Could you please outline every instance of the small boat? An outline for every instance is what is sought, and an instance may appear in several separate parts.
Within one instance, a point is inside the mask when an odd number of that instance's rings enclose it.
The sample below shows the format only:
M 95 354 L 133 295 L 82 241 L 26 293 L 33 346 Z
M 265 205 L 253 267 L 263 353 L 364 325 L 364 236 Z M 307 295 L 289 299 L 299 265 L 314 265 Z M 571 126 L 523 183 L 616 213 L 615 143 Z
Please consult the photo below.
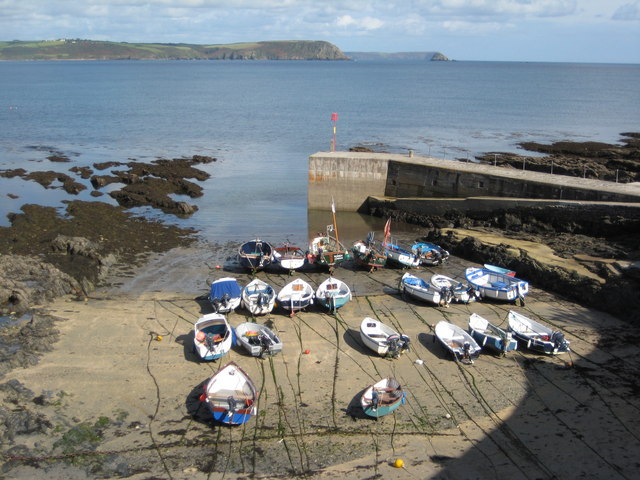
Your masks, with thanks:
M 320 234 L 312 239 L 309 245 L 309 250 L 307 256 L 308 261 L 313 264 L 326 267 L 332 272 L 336 266 L 350 259 L 351 257 L 347 249 L 341 244 L 337 238 L 328 233 L 326 234 Z
M 301 279 L 296 279 L 283 287 L 281 291 L 277 295 L 277 304 L 283 308 L 290 311 L 292 316 L 297 311 L 302 310 L 313 304 L 314 296 L 314 290 L 308 283 Z
M 269 313 L 273 310 L 275 302 L 276 294 L 275 290 L 268 283 L 256 278 L 243 288 L 241 295 L 241 302 L 244 308 L 254 315 L 264 315 Z
M 361 323 L 360 329 L 361 339 L 364 344 L 380 356 L 398 358 L 401 353 L 410 349 L 410 338 L 397 332 L 392 328 L 376 320 L 366 316 Z
M 524 296 L 528 294 L 529 286 L 527 282 L 514 277 L 482 268 L 472 267 L 466 268 L 466 277 L 468 281 L 475 289 L 479 291 L 481 298 L 487 298 L 514 302 L 520 299 L 524 304 Z
M 395 411 L 398 407 L 406 402 L 406 395 L 398 381 L 392 377 L 387 377 L 368 387 L 361 396 L 361 405 L 363 410 L 366 415 L 376 418 L 384 416 Z
M 421 301 L 428 302 L 438 305 L 447 305 L 453 297 L 447 290 L 444 296 L 440 289 L 433 286 L 424 280 L 407 272 L 401 277 L 399 285 L 399 289 L 401 292 Z
M 509 311 L 508 316 L 509 329 L 513 332 L 514 337 L 525 346 L 529 349 L 548 354 L 557 354 L 569 352 L 570 348 L 570 342 L 566 340 L 564 335 L 561 331 L 556 331 L 514 311 Z
M 259 239 L 255 239 L 244 243 L 238 248 L 238 259 L 241 265 L 242 266 L 254 272 L 265 267 L 271 263 L 273 256 L 273 247 L 268 243 Z
M 469 330 L 472 336 L 481 347 L 485 347 L 504 356 L 509 351 L 517 349 L 517 340 L 513 337 L 512 332 L 505 331 L 494 325 L 484 318 L 473 312 L 469 318 Z
M 421 265 L 432 266 L 439 265 L 446 261 L 449 257 L 449 252 L 441 247 L 432 243 L 424 242 L 417 242 L 412 245 L 411 251 L 419 257 Z
M 288 271 L 290 275 L 295 270 L 302 268 L 306 261 L 306 254 L 301 248 L 286 243 L 275 248 L 273 254 L 274 263 L 278 265 L 283 269 Z
M 500 273 L 513 277 L 515 277 L 516 272 L 512 270 L 498 266 L 489 264 L 484 264 L 484 268 L 491 271 L 498 273 Z
M 436 324 L 435 331 L 435 335 L 444 347 L 448 351 L 454 356 L 455 360 L 463 363 L 470 364 L 480 355 L 481 348 L 470 334 L 457 325 L 442 320 Z
M 398 245 L 389 242 L 383 244 L 385 253 L 387 257 L 387 261 L 393 262 L 403 267 L 415 268 L 421 264 L 421 260 L 417 255 L 406 249 Z
M 329 277 L 319 285 L 315 293 L 315 297 L 318 302 L 332 313 L 334 313 L 352 299 L 352 294 L 350 289 L 346 283 L 338 279 L 331 277 Z
M 235 327 L 237 341 L 253 356 L 263 358 L 268 355 L 274 355 L 281 351 L 283 347 L 283 343 L 275 333 L 265 325 L 249 322 L 244 322 Z
M 311 240 L 307 257 L 310 263 L 314 263 L 317 265 L 327 267 L 331 274 L 336 266 L 346 261 L 351 259 L 349 252 L 339 240 L 336 218 L 336 210 L 333 197 L 331 206 L 333 223 L 326 226 L 326 234 L 319 233 Z
M 242 290 L 235 278 L 225 277 L 212 282 L 210 288 L 209 300 L 215 312 L 220 313 L 228 313 L 234 310 L 240 305 L 241 299 L 241 294 Z
M 234 362 L 230 362 L 211 377 L 204 388 L 204 393 L 200 396 L 201 401 L 206 402 L 214 419 L 225 424 L 234 425 L 240 425 L 246 423 L 249 419 L 257 414 L 256 402 L 258 395 L 256 387 L 248 375 Z
M 382 243 L 383 249 L 388 261 L 398 264 L 403 267 L 415 268 L 419 266 L 421 262 L 419 256 L 409 250 L 392 243 L 390 235 L 390 224 L 391 218 L 389 218 L 386 223 L 384 229 L 384 239 Z
M 196 321 L 194 327 L 194 350 L 202 359 L 207 361 L 216 360 L 228 353 L 233 343 L 233 331 L 224 315 L 217 313 L 211 313 L 203 316 Z
M 387 259 L 387 257 L 383 249 L 375 244 L 374 239 L 375 232 L 370 232 L 365 240 L 359 240 L 355 242 L 352 247 L 352 253 L 356 263 L 367 268 L 371 273 L 377 269 L 385 266 Z
M 472 287 L 447 276 L 440 274 L 434 274 L 430 280 L 432 287 L 440 290 L 442 297 L 452 299 L 448 301 L 454 301 L 458 303 L 469 303 L 476 300 L 476 290 Z

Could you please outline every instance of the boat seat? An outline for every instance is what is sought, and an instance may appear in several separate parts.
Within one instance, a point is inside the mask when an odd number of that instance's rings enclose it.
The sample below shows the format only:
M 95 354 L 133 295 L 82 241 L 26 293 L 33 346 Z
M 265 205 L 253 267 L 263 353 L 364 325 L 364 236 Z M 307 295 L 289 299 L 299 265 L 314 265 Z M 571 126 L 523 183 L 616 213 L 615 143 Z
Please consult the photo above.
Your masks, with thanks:
M 504 282 L 500 281 L 495 281 L 497 282 L 493 282 L 491 285 L 496 288 L 504 288 L 508 285 Z
M 386 338 L 387 336 L 383 334 L 367 334 L 369 337 L 374 338 Z

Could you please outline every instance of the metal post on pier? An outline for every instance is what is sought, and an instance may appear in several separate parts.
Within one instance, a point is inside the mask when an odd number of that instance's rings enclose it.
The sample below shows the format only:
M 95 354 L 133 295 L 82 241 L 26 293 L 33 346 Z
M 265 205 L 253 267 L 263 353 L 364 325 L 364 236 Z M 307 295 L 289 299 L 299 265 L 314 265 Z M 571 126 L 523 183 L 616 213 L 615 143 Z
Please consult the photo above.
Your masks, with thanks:
M 333 123 L 333 131 L 332 150 L 330 151 L 335 152 L 336 150 L 336 135 L 338 115 L 337 113 L 332 113 L 331 116 L 331 120 Z

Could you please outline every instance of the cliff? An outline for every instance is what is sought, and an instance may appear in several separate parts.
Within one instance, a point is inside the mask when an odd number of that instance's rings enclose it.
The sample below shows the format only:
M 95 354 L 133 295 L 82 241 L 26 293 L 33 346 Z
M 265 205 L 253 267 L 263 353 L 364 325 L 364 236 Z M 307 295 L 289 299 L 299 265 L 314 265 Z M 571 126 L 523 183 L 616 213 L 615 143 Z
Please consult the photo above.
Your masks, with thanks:
M 439 52 L 397 52 L 393 53 L 379 52 L 345 52 L 346 55 L 353 60 L 415 60 L 438 61 L 448 61 L 451 60 L 441 53 Z
M 54 41 L 22 41 L 0 42 L 0 60 L 176 60 L 211 59 L 246 60 L 346 60 L 350 59 L 337 47 L 326 41 L 270 41 L 214 45 L 109 42 L 75 39 L 63 39 Z

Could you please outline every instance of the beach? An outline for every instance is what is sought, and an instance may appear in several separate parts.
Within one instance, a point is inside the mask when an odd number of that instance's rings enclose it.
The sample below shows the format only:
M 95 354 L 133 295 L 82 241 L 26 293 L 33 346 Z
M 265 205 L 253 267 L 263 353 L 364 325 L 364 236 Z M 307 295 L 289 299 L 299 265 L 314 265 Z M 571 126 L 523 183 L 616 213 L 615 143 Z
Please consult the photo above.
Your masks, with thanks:
M 154 255 L 135 271 L 108 278 L 104 285 L 86 296 L 67 295 L 41 307 L 42 314 L 54 316 L 59 338 L 35 365 L 7 372 L 0 392 L 5 404 L 32 417 L 28 426 L 3 437 L 4 478 L 266 478 L 430 478 L 632 478 L 637 468 L 636 452 L 640 433 L 637 373 L 637 328 L 598 310 L 584 308 L 534 285 L 525 306 L 487 302 L 437 307 L 403 298 L 397 288 L 403 270 L 390 268 L 370 273 L 353 266 L 337 269 L 335 276 L 349 284 L 355 297 L 334 316 L 315 306 L 292 317 L 280 309 L 257 319 L 279 333 L 285 345 L 281 354 L 265 359 L 251 358 L 238 346 L 217 362 L 200 362 L 192 351 L 194 321 L 211 310 L 206 299 L 208 282 L 223 276 L 235 276 L 243 286 L 252 278 L 234 264 L 232 250 L 198 243 Z M 484 352 L 472 366 L 455 362 L 434 338 L 434 324 L 443 319 L 465 328 L 472 311 L 504 327 L 511 308 L 563 332 L 571 344 L 571 353 L 550 357 L 520 349 L 500 358 Z M 204 383 L 229 360 L 238 363 L 259 387 L 258 415 L 243 426 L 230 427 L 213 423 L 205 405 L 198 400 Z M 389 375 L 398 379 L 407 393 L 407 403 L 390 415 L 378 420 L 367 418 L 355 407 L 364 388 Z M 411 349 L 395 360 L 379 357 L 365 347 L 359 337 L 359 324 L 367 315 L 393 326 L 411 338 Z M 299 276 L 315 287 L 328 275 L 310 268 L 292 275 L 270 270 L 256 274 L 278 289 Z M 462 279 L 468 261 L 452 256 L 444 266 L 422 267 L 414 272 L 425 279 L 438 272 Z M 228 317 L 233 326 L 251 318 L 240 308 Z M 394 467 L 396 458 L 405 462 L 401 468 Z

